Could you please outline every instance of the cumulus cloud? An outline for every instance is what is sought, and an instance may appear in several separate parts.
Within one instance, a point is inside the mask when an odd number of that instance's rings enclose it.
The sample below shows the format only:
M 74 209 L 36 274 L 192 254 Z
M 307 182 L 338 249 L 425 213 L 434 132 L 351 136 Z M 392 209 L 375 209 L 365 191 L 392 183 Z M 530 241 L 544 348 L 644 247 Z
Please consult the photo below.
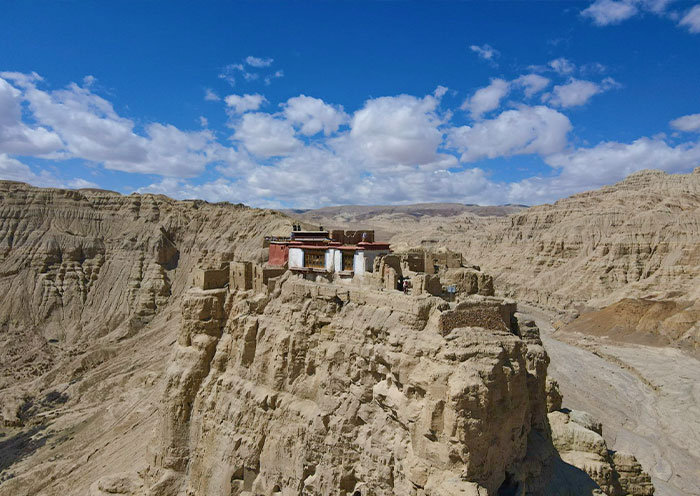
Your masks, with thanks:
M 351 121 L 350 137 L 354 146 L 368 157 L 382 164 L 392 163 L 405 164 L 428 164 L 440 159 L 436 151 L 443 139 L 443 134 L 438 128 L 442 122 L 436 111 L 438 100 L 432 96 L 421 98 L 408 95 L 401 95 L 394 97 L 384 97 L 368 100 L 363 107 L 355 113 Z
M 57 134 L 41 126 L 29 126 L 22 121 L 22 92 L 10 84 L 7 80 L 0 78 L 0 152 L 24 155 L 45 155 L 63 148 L 63 143 Z
M 8 156 L 7 154 L 1 153 L 0 156 L 0 179 L 25 182 L 30 182 L 35 180 L 36 176 L 27 165 L 19 161 Z
M 237 95 L 233 94 L 225 97 L 225 102 L 234 114 L 242 114 L 249 111 L 258 110 L 263 103 L 267 101 L 264 96 L 257 94 L 251 94 Z
M 679 26 L 688 28 L 691 33 L 700 33 L 700 5 L 696 5 L 683 14 L 667 8 L 674 0 L 596 0 L 581 12 L 582 16 L 588 18 L 597 26 L 606 26 L 619 24 L 644 12 L 648 12 L 660 17 L 666 18 L 676 21 L 680 18 Z
M 689 132 L 700 131 L 700 113 L 692 114 L 680 117 L 670 122 L 671 126 L 681 131 Z
M 295 136 L 295 131 L 291 123 L 285 120 L 276 118 L 270 114 L 262 113 L 246 113 L 236 125 L 233 139 L 240 141 L 248 151 L 257 156 L 264 158 L 287 155 L 301 147 L 301 143 Z
M 499 107 L 501 100 L 508 94 L 510 87 L 509 83 L 502 79 L 496 78 L 491 80 L 489 85 L 476 91 L 471 97 L 464 101 L 461 107 L 464 110 L 468 110 L 474 119 L 479 119 L 484 114 Z
M 526 98 L 530 98 L 545 89 L 550 84 L 550 80 L 543 76 L 536 74 L 526 74 L 528 75 L 523 75 L 514 80 L 513 83 L 523 88 Z
M 276 79 L 281 78 L 284 76 L 284 72 L 282 70 L 278 70 L 273 73 L 268 75 L 264 78 L 265 85 L 270 85 L 272 81 L 272 80 Z
M 632 17 L 638 13 L 638 9 L 635 1 L 624 0 L 620 1 L 614 0 L 597 0 L 581 12 L 582 16 L 590 18 L 597 26 L 604 26 L 618 24 L 623 21 Z
M 511 81 L 493 80 L 467 100 L 467 109 L 480 118 L 469 126 L 453 127 L 451 109 L 442 109 L 441 98 L 448 89 L 440 87 L 427 96 L 398 95 L 370 99 L 349 116 L 342 107 L 307 95 L 294 96 L 269 113 L 259 110 L 266 100 L 259 94 L 230 95 L 225 99 L 233 130 L 232 143 L 222 145 L 207 127 L 206 117 L 200 123 L 206 128 L 189 132 L 165 123 L 149 123 L 138 127 L 132 120 L 118 114 L 111 103 L 95 93 L 92 87 L 73 85 L 55 91 L 43 90 L 45 84 L 38 75 L 10 74 L 0 84 L 0 176 L 44 186 L 83 187 L 95 185 L 81 177 L 63 181 L 32 163 L 28 166 L 8 148 L 7 129 L 21 132 L 43 130 L 56 140 L 49 154 L 57 159 L 79 158 L 131 173 L 160 175 L 158 179 L 139 191 L 159 192 L 178 198 L 202 198 L 213 201 L 225 200 L 269 207 L 294 206 L 308 208 L 341 203 L 396 203 L 438 201 L 478 203 L 538 203 L 611 182 L 643 167 L 658 167 L 673 173 L 692 169 L 700 160 L 700 143 L 670 144 L 662 138 L 641 138 L 631 143 L 604 143 L 588 148 L 572 148 L 567 138 L 573 127 L 565 115 L 549 106 L 516 106 L 484 119 L 485 113 L 497 109 L 510 91 L 521 90 L 527 99 L 542 93 L 552 82 L 540 74 L 526 74 Z M 494 181 L 475 161 L 527 154 L 538 155 L 553 173 L 511 183 Z M 554 88 L 545 99 L 564 108 L 591 97 Z M 674 120 L 671 125 L 679 130 L 698 131 L 697 113 Z M 615 86 L 614 80 L 591 82 L 601 90 Z M 202 175 L 207 166 L 214 176 Z M 35 146 L 31 155 L 43 156 Z M 561 88 L 580 80 L 570 79 Z
M 289 99 L 283 106 L 283 111 L 285 116 L 290 122 L 300 126 L 300 132 L 305 135 L 310 136 L 314 135 L 322 131 L 327 136 L 337 131 L 341 125 L 345 123 L 349 120 L 349 116 L 344 112 L 342 106 L 335 107 L 326 103 L 322 100 L 304 95 L 300 95 Z
M 565 115 L 545 106 L 523 106 L 517 109 L 504 111 L 494 119 L 481 121 L 473 125 L 454 128 L 449 133 L 450 144 L 462 152 L 461 158 L 462 162 L 471 162 L 479 159 L 526 154 L 539 154 L 545 156 L 560 152 L 567 145 L 567 135 L 572 128 L 570 121 Z
M 597 188 L 620 181 L 630 174 L 645 169 L 660 169 L 670 173 L 688 172 L 700 163 L 700 143 L 684 143 L 677 146 L 671 146 L 662 139 L 642 137 L 630 143 L 605 142 L 591 148 L 580 148 L 551 155 L 544 160 L 557 171 L 556 175 L 531 177 L 508 185 L 506 189 L 508 201 L 515 203 L 535 204 L 553 201 L 580 192 Z
M 596 175 L 601 177 L 602 184 L 606 184 L 616 180 L 636 171 L 646 169 L 660 169 L 670 172 L 680 172 L 691 169 L 700 159 L 700 143 L 684 143 L 677 146 L 671 146 L 662 139 L 643 137 L 630 143 L 604 142 L 590 148 L 579 148 L 572 152 L 552 155 L 545 160 L 548 164 L 558 168 L 564 168 L 569 174 L 584 175 Z
M 35 173 L 25 164 L 16 159 L 10 157 L 6 154 L 0 152 L 0 180 L 9 180 L 29 183 L 36 186 L 45 187 L 55 187 L 76 189 L 81 188 L 94 188 L 99 186 L 94 183 L 78 177 L 68 181 L 63 181 L 57 178 L 47 170 L 40 170 L 39 173 Z
M 493 62 L 500 54 L 500 52 L 488 44 L 484 44 L 480 46 L 476 45 L 470 45 L 470 50 L 474 52 L 482 59 Z
M 630 143 L 604 142 L 590 148 L 580 148 L 568 153 L 556 154 L 546 158 L 546 162 L 554 167 L 563 169 L 563 176 L 569 178 L 574 182 L 584 180 L 592 187 L 597 187 L 617 181 L 634 172 L 645 169 L 659 169 L 669 172 L 682 172 L 692 169 L 700 160 L 700 143 L 685 143 L 675 146 L 670 145 L 662 139 L 642 137 Z
M 35 77 L 18 77 L 14 78 L 21 83 L 21 98 L 28 103 L 32 115 L 41 127 L 30 129 L 25 125 L 15 126 L 3 126 L 4 120 L 16 118 L 17 106 L 0 95 L 0 105 L 6 105 L 0 125 L 0 148 L 7 153 L 30 155 L 47 155 L 49 151 L 56 158 L 78 158 L 101 163 L 107 168 L 128 172 L 149 173 L 179 176 L 192 176 L 202 172 L 207 164 L 214 161 L 216 147 L 213 136 L 209 131 L 189 132 L 181 131 L 173 126 L 154 123 L 145 126 L 144 135 L 136 134 L 134 122 L 117 114 L 111 103 L 94 93 L 88 88 L 72 83 L 64 89 L 52 91 L 40 90 L 35 83 L 40 80 Z M 18 139 L 17 129 L 24 132 L 26 140 L 22 141 Z M 30 137 L 32 146 L 26 146 Z M 3 136 L 7 139 L 3 148 Z
M 261 79 L 265 85 L 269 85 L 273 80 L 284 76 L 284 72 L 278 69 L 273 71 L 271 67 L 274 61 L 272 58 L 264 58 L 252 56 L 248 56 L 242 62 L 225 65 L 218 77 L 224 80 L 234 87 L 239 76 L 249 82 Z
M 337 153 L 327 148 L 309 146 L 281 159 L 272 166 L 256 169 L 238 182 L 220 179 L 198 185 L 185 181 L 167 178 L 140 190 L 165 194 L 178 198 L 204 198 L 211 201 L 236 200 L 272 208 L 291 206 L 302 208 L 313 208 L 331 204 L 369 204 L 379 202 L 402 203 L 435 201 L 435 191 L 440 191 L 440 200 L 472 203 L 488 201 L 497 202 L 502 199 L 502 187 L 491 182 L 486 172 L 478 168 L 450 171 L 443 169 L 427 172 L 417 167 L 408 168 L 401 174 L 395 174 L 364 165 L 354 157 Z
M 682 18 L 679 22 L 679 25 L 685 27 L 692 33 L 700 33 L 700 3 L 689 10 Z
M 566 84 L 561 85 L 557 85 L 553 88 L 552 93 L 544 96 L 543 100 L 555 106 L 567 108 L 584 105 L 595 95 L 620 85 L 611 78 L 607 78 L 600 84 L 590 81 L 571 78 Z

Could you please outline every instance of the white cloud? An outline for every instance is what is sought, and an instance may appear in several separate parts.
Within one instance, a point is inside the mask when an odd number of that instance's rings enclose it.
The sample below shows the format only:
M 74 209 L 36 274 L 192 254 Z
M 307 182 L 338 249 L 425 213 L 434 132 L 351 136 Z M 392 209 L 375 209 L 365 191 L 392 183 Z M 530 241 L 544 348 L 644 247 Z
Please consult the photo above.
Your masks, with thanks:
M 48 92 L 37 88 L 35 84 L 39 79 L 26 77 L 15 79 L 23 84 L 21 97 L 28 102 L 33 117 L 42 127 L 30 130 L 35 138 L 40 135 L 41 140 L 34 139 L 46 145 L 45 149 L 22 150 L 16 147 L 17 140 L 11 141 L 12 147 L 1 148 L 5 152 L 19 154 L 46 155 L 51 151 L 54 158 L 77 158 L 103 163 L 106 168 L 130 172 L 180 176 L 192 176 L 202 172 L 207 164 L 213 161 L 216 148 L 213 136 L 209 131 L 185 132 L 172 126 L 153 123 L 146 126 L 144 136 L 135 133 L 133 121 L 119 116 L 115 111 L 111 103 L 87 89 L 72 83 L 65 89 Z M 17 111 L 16 107 L 10 106 L 8 116 Z
M 230 86 L 234 87 L 236 84 L 236 73 L 239 71 L 243 72 L 245 71 L 242 64 L 229 64 L 224 67 L 218 77 L 226 81 Z
M 660 17 L 667 18 L 676 21 L 680 17 L 680 13 L 676 11 L 670 11 L 666 9 L 674 0 L 596 0 L 580 13 L 582 16 L 591 19 L 594 24 L 598 26 L 606 26 L 619 24 L 646 11 Z M 686 18 L 690 14 L 694 14 L 685 22 L 681 21 L 679 25 L 688 27 L 691 32 L 700 32 L 700 8 L 697 6 L 686 13 Z
M 478 90 L 462 104 L 461 108 L 470 112 L 472 118 L 479 119 L 485 113 L 498 108 L 500 104 L 501 99 L 506 96 L 509 91 L 510 87 L 509 83 L 505 80 L 496 78 L 491 80 L 489 86 L 482 88 Z
M 284 114 L 288 121 L 300 126 L 300 132 L 305 135 L 312 136 L 322 131 L 327 136 L 336 132 L 340 126 L 348 121 L 349 117 L 343 110 L 341 106 L 335 107 L 326 103 L 322 100 L 304 95 L 300 95 L 289 99 L 284 106 Z
M 687 132 L 700 131 L 700 113 L 692 114 L 680 117 L 670 122 L 670 125 L 676 129 Z
M 494 59 L 500 55 L 500 52 L 487 44 L 480 45 L 482 46 L 475 45 L 471 45 L 470 49 L 474 52 L 481 58 L 488 61 L 494 61 Z
M 22 122 L 22 92 L 0 77 L 0 152 L 24 155 L 45 155 L 60 149 L 64 146 L 59 136 L 44 127 L 38 126 L 31 127 Z
M 560 107 L 567 108 L 584 105 L 595 95 L 619 86 L 615 80 L 611 78 L 604 79 L 601 84 L 585 80 L 580 80 L 571 78 L 565 85 L 556 85 L 553 89 L 551 94 L 547 94 L 543 96 L 543 101 L 547 101 L 551 104 Z
M 220 97 L 211 89 L 210 88 L 206 88 L 205 90 L 205 94 L 204 99 L 207 101 L 220 101 Z
M 590 81 L 573 79 L 563 85 L 556 85 L 553 89 L 552 93 L 544 99 L 553 105 L 566 108 L 583 105 L 593 96 L 603 91 L 598 84 Z
M 686 27 L 691 33 L 700 33 L 700 3 L 688 11 L 679 22 L 679 25 Z
M 509 202 L 516 203 L 535 204 L 553 201 L 580 192 L 595 189 L 621 180 L 630 174 L 645 169 L 660 169 L 670 173 L 689 172 L 700 163 L 700 143 L 686 143 L 673 147 L 661 139 L 642 137 L 631 143 L 605 142 L 591 148 L 581 148 L 549 156 L 545 160 L 547 164 L 558 170 L 558 175 L 543 177 L 532 177 L 507 185 L 507 198 Z
M 530 98 L 546 88 L 550 84 L 550 80 L 547 78 L 537 74 L 526 74 L 528 75 L 523 75 L 514 80 L 513 83 L 524 88 L 524 93 L 527 98 Z
M 233 88 L 236 84 L 238 75 L 242 76 L 245 81 L 254 81 L 262 78 L 265 85 L 269 85 L 274 80 L 284 76 L 283 70 L 277 70 L 273 72 L 269 72 L 274 60 L 271 58 L 261 58 L 252 56 L 248 56 L 240 63 L 230 64 L 224 67 L 218 77 L 223 79 L 229 83 Z
M 439 100 L 450 90 L 446 87 L 441 85 L 438 85 L 434 91 L 433 94 L 434 97 Z
M 262 68 L 271 66 L 275 59 L 269 58 L 262 58 L 251 56 L 246 57 L 245 62 L 249 65 L 256 68 Z
M 548 64 L 550 68 L 556 72 L 561 75 L 567 75 L 572 73 L 576 68 L 575 64 L 574 64 L 566 58 L 560 57 L 549 62 Z
M 604 142 L 592 148 L 579 148 L 572 152 L 552 155 L 545 160 L 548 164 L 554 167 L 563 169 L 565 176 L 575 181 L 582 179 L 592 186 L 600 186 L 614 182 L 623 178 L 630 173 L 645 169 L 659 169 L 669 172 L 682 172 L 690 170 L 700 162 L 700 143 L 684 143 L 677 146 L 671 146 L 662 139 L 642 137 L 630 143 Z
M 4 180 L 8 180 L 26 182 L 35 181 L 36 176 L 27 165 L 17 160 L 10 157 L 6 154 L 0 152 L 0 179 Z
M 597 0 L 581 12 L 582 16 L 590 18 L 597 26 L 604 26 L 617 24 L 632 17 L 638 13 L 636 2 L 629 0 L 615 1 L 617 0 Z
M 76 189 L 81 188 L 94 188 L 99 186 L 94 183 L 81 178 L 75 178 L 69 181 L 65 182 L 57 178 L 48 171 L 42 170 L 37 174 L 32 171 L 29 166 L 0 152 L 0 180 L 7 180 L 23 182 L 42 187 L 55 187 Z
M 428 164 L 440 159 L 437 150 L 443 139 L 443 133 L 437 128 L 442 122 L 436 112 L 438 100 L 432 96 L 418 98 L 408 95 L 401 95 L 393 97 L 381 97 L 367 101 L 362 109 L 358 110 L 352 118 L 350 137 L 354 145 L 369 158 L 383 164 Z
M 260 206 L 275 208 L 292 205 L 301 208 L 313 208 L 331 204 L 343 204 L 402 203 L 432 201 L 436 199 L 435 192 L 440 191 L 440 200 L 472 203 L 488 199 L 497 203 L 502 197 L 502 188 L 489 181 L 486 172 L 477 168 L 451 172 L 446 170 L 426 171 L 416 168 L 408 168 L 401 175 L 364 166 L 353 157 L 338 154 L 328 149 L 311 146 L 302 148 L 272 165 L 264 168 L 257 168 L 238 183 L 220 179 L 199 185 L 167 178 L 140 190 L 165 194 L 178 198 L 204 198 L 210 201 L 226 200 L 236 202 L 253 203 Z
M 94 85 L 97 81 L 97 78 L 91 75 L 88 75 L 83 78 L 83 85 L 86 87 L 90 87 Z
M 525 154 L 539 154 L 545 156 L 560 152 L 567 145 L 567 134 L 572 128 L 570 121 L 566 116 L 550 108 L 543 106 L 528 107 L 523 106 L 517 109 L 504 111 L 494 119 L 482 121 L 473 125 L 454 128 L 449 132 L 449 143 L 462 152 L 461 159 L 464 163 L 480 159 Z
M 72 85 L 56 91 L 45 91 L 39 75 L 7 74 L 13 83 L 0 84 L 0 176 L 44 186 L 88 187 L 96 185 L 82 178 L 60 180 L 51 172 L 23 162 L 2 147 L 8 143 L 6 130 L 43 130 L 57 140 L 50 154 L 57 159 L 78 158 L 100 163 L 105 167 L 140 174 L 157 174 L 162 177 L 140 191 L 158 192 L 179 198 L 202 198 L 213 201 L 225 200 L 272 207 L 288 206 L 311 207 L 342 203 L 395 203 L 441 201 L 476 203 L 538 203 L 612 182 L 640 168 L 655 167 L 674 172 L 685 171 L 700 163 L 700 143 L 686 143 L 674 147 L 662 138 L 641 138 L 629 144 L 604 143 L 588 148 L 571 149 L 567 139 L 572 126 L 567 116 L 547 106 L 518 106 L 468 126 L 450 127 L 451 110 L 439 108 L 447 89 L 439 86 L 431 96 L 400 95 L 371 99 L 350 116 L 340 107 L 303 94 L 289 99 L 277 111 L 261 112 L 262 95 L 231 95 L 225 100 L 233 119 L 233 145 L 222 145 L 207 128 L 206 118 L 199 121 L 205 129 L 185 131 L 164 123 L 148 123 L 142 127 L 117 113 L 112 104 L 85 86 Z M 465 162 L 527 154 L 539 155 L 554 174 L 528 178 L 514 183 L 492 181 L 487 171 L 458 162 L 456 154 Z M 519 88 L 528 98 L 542 92 L 551 83 L 544 75 L 526 74 L 509 82 L 495 79 L 466 102 L 479 117 L 499 107 L 509 90 Z M 580 80 L 571 79 L 546 97 L 564 107 L 591 97 L 560 89 Z M 673 120 L 671 125 L 680 130 L 697 130 L 700 118 L 695 114 Z M 618 84 L 608 79 L 594 84 L 601 92 Z M 202 183 L 206 167 L 220 176 Z M 483 90 L 498 90 L 494 96 Z
M 237 95 L 229 95 L 225 97 L 225 102 L 228 107 L 231 108 L 234 114 L 242 114 L 249 111 L 258 110 L 263 103 L 267 101 L 264 96 L 257 94 L 251 94 Z
M 234 139 L 240 141 L 252 154 L 265 158 L 287 155 L 301 147 L 301 142 L 295 138 L 295 132 L 293 126 L 288 121 L 276 118 L 269 114 L 263 113 L 246 113 L 235 126 Z

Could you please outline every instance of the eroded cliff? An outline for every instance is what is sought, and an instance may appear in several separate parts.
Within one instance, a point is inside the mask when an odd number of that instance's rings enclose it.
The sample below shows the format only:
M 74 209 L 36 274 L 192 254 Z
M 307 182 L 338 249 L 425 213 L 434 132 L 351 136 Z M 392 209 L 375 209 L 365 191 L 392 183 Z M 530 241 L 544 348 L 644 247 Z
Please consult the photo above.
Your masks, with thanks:
M 183 322 L 174 359 L 167 374 L 164 403 L 148 466 L 133 487 L 153 495 L 178 494 L 320 495 L 585 494 L 604 486 L 607 494 L 653 494 L 649 481 L 643 491 L 622 489 L 617 469 L 602 440 L 591 451 L 575 445 L 591 459 L 564 462 L 557 453 L 546 414 L 562 405 L 548 405 L 546 377 L 548 358 L 533 322 L 518 322 L 514 303 L 477 295 L 451 305 L 437 297 L 406 295 L 303 281 L 287 274 L 271 295 L 196 289 L 187 293 L 183 305 Z M 478 317 L 482 326 L 462 327 L 451 323 Z M 110 479 L 94 484 L 94 494 L 109 485 Z

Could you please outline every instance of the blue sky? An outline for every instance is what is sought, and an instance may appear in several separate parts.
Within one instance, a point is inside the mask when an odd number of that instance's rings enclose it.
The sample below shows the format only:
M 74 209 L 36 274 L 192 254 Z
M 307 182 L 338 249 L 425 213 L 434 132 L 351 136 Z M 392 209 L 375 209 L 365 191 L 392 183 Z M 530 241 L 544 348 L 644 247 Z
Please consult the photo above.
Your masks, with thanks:
M 99 187 L 126 193 L 138 191 L 270 207 L 313 207 L 335 204 L 373 204 L 442 201 L 489 204 L 546 202 L 617 181 L 642 168 L 687 172 L 700 165 L 700 3 L 662 0 L 598 0 L 582 2 L 112 2 L 4 1 L 0 27 L 0 177 L 44 186 Z

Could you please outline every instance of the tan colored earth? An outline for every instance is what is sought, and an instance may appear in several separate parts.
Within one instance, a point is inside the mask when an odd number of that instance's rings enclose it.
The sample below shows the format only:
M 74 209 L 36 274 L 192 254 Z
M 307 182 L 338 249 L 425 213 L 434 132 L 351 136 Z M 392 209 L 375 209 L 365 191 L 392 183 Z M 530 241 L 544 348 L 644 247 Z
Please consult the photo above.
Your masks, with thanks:
M 493 276 L 498 293 L 539 307 L 522 306 L 507 330 L 489 323 L 440 331 L 440 314 L 460 310 L 435 297 L 363 290 L 347 294 L 285 276 L 269 294 L 192 288 L 194 267 L 238 260 L 264 261 L 262 236 L 287 234 L 294 219 L 281 214 L 237 205 L 173 200 L 157 195 L 120 195 L 106 191 L 41 189 L 0 181 L 0 422 L 0 495 L 39 494 L 494 494 L 652 494 L 652 481 L 658 494 L 697 494 L 700 459 L 698 416 L 697 308 L 700 266 L 700 170 L 684 176 L 646 170 L 610 187 L 531 209 L 464 211 L 460 208 L 412 209 L 355 210 L 342 222 L 304 211 L 302 218 L 328 227 L 345 226 L 362 214 L 362 224 L 387 234 L 394 248 L 426 247 L 455 250 Z M 475 306 L 511 304 L 473 295 Z

